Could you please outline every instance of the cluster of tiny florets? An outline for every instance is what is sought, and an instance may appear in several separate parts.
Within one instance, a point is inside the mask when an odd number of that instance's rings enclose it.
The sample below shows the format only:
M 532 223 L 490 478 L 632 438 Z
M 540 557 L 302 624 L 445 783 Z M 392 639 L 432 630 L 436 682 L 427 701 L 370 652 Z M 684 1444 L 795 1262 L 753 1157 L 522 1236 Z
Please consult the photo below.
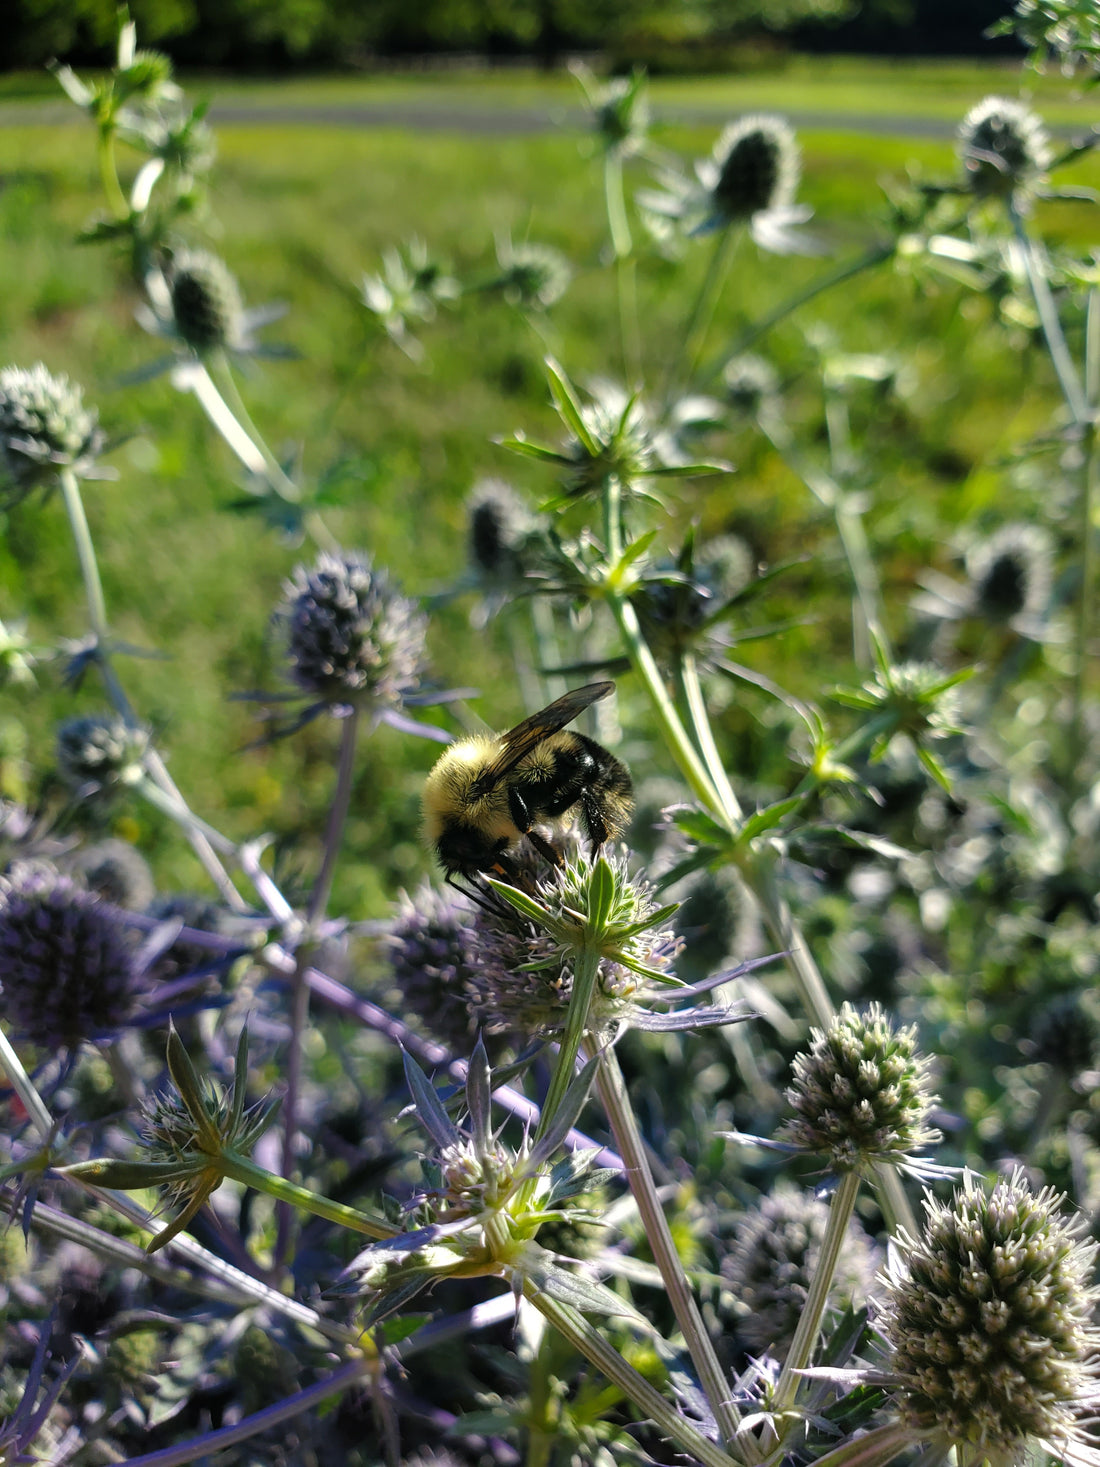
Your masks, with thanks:
M 402 894 L 385 938 L 391 972 L 405 1011 L 417 1015 L 433 1035 L 456 1051 L 467 1053 L 473 1038 L 473 1023 L 467 997 L 479 967 L 481 950 L 474 912 L 469 903 L 424 881 L 412 898 Z
M 79 473 L 86 472 L 105 443 L 95 410 L 84 407 L 82 389 L 63 375 L 53 376 L 41 362 L 29 369 L 12 366 L 0 370 L 0 497 L 14 503 L 38 487 L 50 483 L 59 469 L 67 467 Z
M 772 116 L 748 116 L 724 129 L 714 147 L 712 162 L 703 179 L 710 188 L 712 208 L 725 222 L 747 221 L 755 214 L 787 205 L 792 201 L 797 187 L 800 169 L 798 148 L 794 133 L 783 119 Z
M 413 601 L 397 592 L 384 572 L 373 569 L 367 557 L 323 552 L 312 567 L 296 567 L 277 618 L 285 625 L 292 676 L 303 690 L 338 705 L 365 703 L 394 707 L 417 685 L 424 654 L 426 618 Z
M 828 1204 L 813 1195 L 782 1184 L 770 1196 L 744 1214 L 736 1225 L 733 1243 L 720 1265 L 723 1286 L 719 1304 L 736 1319 L 738 1331 L 747 1347 L 756 1353 L 768 1350 L 781 1357 L 790 1344 L 804 1308 L 825 1235 L 829 1212 Z M 875 1253 L 865 1234 L 854 1223 L 844 1236 L 829 1296 L 836 1307 L 865 1304 L 875 1271 Z
M 729 359 L 723 368 L 722 381 L 726 399 L 733 408 L 747 415 L 756 416 L 779 395 L 779 379 L 777 371 L 768 360 L 754 353 L 742 353 Z
M 238 345 L 243 335 L 243 307 L 239 288 L 234 277 L 221 259 L 208 251 L 190 250 L 179 254 L 173 259 L 168 279 L 174 326 L 179 338 L 198 355 Z
M 939 1133 L 925 1124 L 933 1099 L 929 1083 L 929 1061 L 918 1053 L 914 1027 L 894 1029 L 880 1005 L 873 1004 L 862 1014 L 846 1003 L 825 1030 L 813 1029 L 810 1049 L 796 1057 L 787 1098 L 796 1115 L 784 1128 L 783 1139 L 803 1150 L 827 1155 L 834 1170 L 845 1173 L 874 1162 L 901 1158 L 939 1138 Z
M 1047 609 L 1053 584 L 1053 549 L 1050 537 L 1041 527 L 1027 524 L 1010 524 L 1004 526 L 988 538 L 975 544 L 967 554 L 966 567 L 975 612 L 995 623 L 1004 623 L 1021 614 L 1038 615 Z
M 502 273 L 498 285 L 509 304 L 531 308 L 546 309 L 555 304 L 565 293 L 571 283 L 572 269 L 566 257 L 555 248 L 537 243 L 504 241 L 498 247 L 498 258 Z
M 996 1467 L 1022 1461 L 1029 1443 L 1041 1443 L 1058 1453 L 1082 1439 L 1084 1422 L 1100 1403 L 1096 1353 L 1100 1338 L 1092 1319 L 1100 1294 L 1091 1281 L 1097 1245 L 1084 1239 L 1085 1221 L 1059 1215 L 1062 1198 L 1048 1187 L 1033 1195 L 1020 1173 L 1000 1180 L 988 1195 L 974 1188 L 959 1189 L 949 1205 L 927 1198 L 925 1226 L 920 1239 L 900 1238 L 897 1260 L 886 1273 L 881 1325 L 894 1353 L 890 1369 L 899 1380 L 901 1413 L 915 1429 L 961 1450 L 978 1448 Z
M 136 783 L 141 776 L 149 739 L 146 730 L 131 725 L 115 713 L 75 717 L 62 723 L 57 731 L 57 763 L 60 776 L 73 792 L 78 794 L 103 793 L 116 786 Z
M 509 1190 L 515 1173 L 517 1157 L 497 1141 L 487 1148 L 477 1148 L 469 1139 L 464 1138 L 441 1150 L 436 1158 L 446 1199 L 451 1205 L 468 1210 L 478 1210 L 495 1205 Z
M 1051 160 L 1051 146 L 1047 132 L 1036 114 L 1012 99 L 990 96 L 971 109 L 962 122 L 959 133 L 959 154 L 966 182 L 975 194 L 1000 197 L 1024 196 L 1042 182 Z
M 563 1028 L 573 988 L 573 950 L 504 902 L 497 907 L 478 910 L 473 920 L 477 939 L 477 961 L 469 976 L 467 991 L 476 1017 L 487 1033 L 512 1033 L 530 1037 L 556 1034 Z M 590 1016 L 592 1028 L 611 1027 L 631 1012 L 643 986 L 643 979 L 625 964 L 609 956 L 601 959 Z M 543 866 L 537 886 L 539 898 L 555 917 L 586 911 L 590 867 L 584 858 L 568 858 L 558 870 L 548 871 Z M 623 858 L 613 858 L 615 901 L 608 922 L 621 927 L 644 921 L 655 908 L 648 884 L 627 879 Z M 668 968 L 680 950 L 681 942 L 670 929 L 643 930 L 626 939 L 630 958 L 660 972 Z
M 3 989 L 4 1013 L 18 1033 L 42 1048 L 58 1050 L 107 1035 L 126 1022 L 133 1010 L 139 981 L 134 944 L 129 933 L 103 904 L 68 878 L 46 871 L 26 871 L 4 882 L 0 891 L 0 979 Z
M 575 466 L 568 473 L 568 488 L 573 494 L 599 493 L 609 478 L 614 477 L 623 487 L 629 487 L 660 465 L 649 414 L 640 398 L 631 398 L 614 383 L 602 382 L 595 385 L 591 401 L 582 405 L 582 416 L 595 450 L 577 439 L 571 439 L 564 450 Z

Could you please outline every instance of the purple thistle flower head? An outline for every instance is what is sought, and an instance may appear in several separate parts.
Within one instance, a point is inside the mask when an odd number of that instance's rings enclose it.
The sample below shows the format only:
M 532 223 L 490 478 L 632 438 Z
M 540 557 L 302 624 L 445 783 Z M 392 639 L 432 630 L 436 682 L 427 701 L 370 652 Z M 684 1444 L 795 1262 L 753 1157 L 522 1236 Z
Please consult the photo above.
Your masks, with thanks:
M 35 869 L 2 884 L 0 892 L 0 972 L 3 986 L 0 1007 L 15 1031 L 37 1046 L 51 1050 L 68 1049 L 111 1032 L 131 1018 L 141 976 L 136 950 L 127 930 L 95 896 L 79 888 L 69 878 Z
M 367 557 L 355 554 L 323 552 L 312 567 L 296 567 L 277 617 L 285 628 L 293 680 L 308 694 L 321 698 L 340 710 L 357 704 L 380 710 L 399 708 L 407 694 L 417 690 L 424 656 L 426 618 L 413 600 L 399 593 L 384 571 L 375 570 Z

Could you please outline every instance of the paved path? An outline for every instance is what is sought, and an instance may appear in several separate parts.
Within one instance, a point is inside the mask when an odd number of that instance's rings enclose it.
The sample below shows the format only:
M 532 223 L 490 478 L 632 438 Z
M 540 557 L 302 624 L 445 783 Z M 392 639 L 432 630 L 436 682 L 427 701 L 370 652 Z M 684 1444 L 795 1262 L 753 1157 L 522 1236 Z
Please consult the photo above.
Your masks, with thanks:
M 208 116 L 216 125 L 283 126 L 300 124 L 361 129 L 388 127 L 430 132 L 448 132 L 475 135 L 531 135 L 561 130 L 581 132 L 588 126 L 581 108 L 544 105 L 519 106 L 505 103 L 496 106 L 390 101 L 375 103 L 286 104 L 227 100 L 213 103 Z M 797 128 L 808 130 L 849 131 L 876 135 L 950 139 L 956 134 L 956 121 L 849 113 L 784 109 L 784 115 Z M 0 103 L 0 126 L 81 124 L 84 120 L 74 107 L 63 102 L 27 103 Z M 717 106 L 655 108 L 659 122 L 699 125 L 722 125 L 734 112 Z

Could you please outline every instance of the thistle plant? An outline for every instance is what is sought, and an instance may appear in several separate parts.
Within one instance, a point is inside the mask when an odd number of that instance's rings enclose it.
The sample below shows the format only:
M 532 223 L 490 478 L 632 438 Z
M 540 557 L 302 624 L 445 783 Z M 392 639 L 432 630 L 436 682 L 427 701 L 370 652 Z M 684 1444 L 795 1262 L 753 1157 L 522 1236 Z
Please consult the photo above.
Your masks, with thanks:
M 343 287 L 352 319 L 326 362 L 279 367 L 328 400 L 299 446 L 273 451 L 251 414 L 270 385 L 236 376 L 278 308 L 248 309 L 247 251 L 213 225 L 205 192 L 214 138 L 160 54 L 143 52 L 124 21 L 114 67 L 94 82 L 57 67 L 61 86 L 93 123 L 107 209 L 83 239 L 117 249 L 168 356 L 125 380 L 137 404 L 156 371 L 200 406 L 219 443 L 203 474 L 236 483 L 265 558 L 266 593 L 233 580 L 233 639 L 202 648 L 230 684 L 267 650 L 285 682 L 261 695 L 270 732 L 217 771 L 222 808 L 199 815 L 168 769 L 167 748 L 212 713 L 188 700 L 189 663 L 152 693 L 127 641 L 160 551 L 124 539 L 125 491 L 151 457 L 127 448 L 118 500 L 83 505 L 107 440 L 80 389 L 41 365 L 0 371 L 0 490 L 28 603 L 0 626 L 5 691 L 59 701 L 56 749 L 0 717 L 0 1065 L 11 1095 L 0 1155 L 0 1191 L 38 1251 L 17 1288 L 0 1265 L 0 1309 L 11 1322 L 0 1451 L 49 1450 L 64 1431 L 66 1460 L 248 1455 L 378 1466 L 494 1458 L 539 1467 L 683 1458 L 713 1467 L 888 1462 L 905 1453 L 1001 1466 L 1035 1451 L 1090 1464 L 1096 1400 L 1093 1253 L 1050 1180 L 1096 1210 L 1091 989 L 1098 975 L 1094 630 L 1096 262 L 1042 240 L 1054 184 L 1063 155 L 1038 116 L 1011 96 L 986 98 L 961 123 L 955 172 L 894 194 L 877 239 L 815 274 L 770 262 L 766 303 L 751 251 L 816 253 L 844 227 L 807 237 L 795 133 L 771 112 L 730 120 L 705 158 L 682 166 L 652 142 L 646 77 L 603 80 L 578 67 L 607 219 L 566 250 L 540 243 L 538 208 L 497 220 L 477 253 L 464 232 L 385 243 Z M 507 735 L 485 740 L 506 858 L 441 885 L 416 831 L 423 744 L 509 726 L 597 676 L 617 685 L 511 758 Z M 923 494 L 935 439 L 929 347 L 951 312 L 966 319 L 982 363 L 1027 350 L 1028 444 L 998 434 L 995 461 L 952 473 L 948 509 Z M 937 281 L 925 343 L 871 341 L 862 278 L 881 267 Z M 86 1341 L 79 1382 L 44 1386 L 51 1295 L 91 1314 L 90 1289 L 62 1288 L 70 1246 L 96 1258 L 97 1315 L 63 1325 Z M 1040 53 L 1091 66 L 1094 39 L 1078 6 L 1020 4 L 1008 22 Z M 37 564 L 57 513 L 84 610 L 42 633 Z M 624 843 L 599 837 L 601 788 L 578 751 L 597 747 L 633 776 L 639 814 Z M 512 436 L 473 447 L 457 360 Z M 962 1189 L 913 1216 L 913 1182 L 959 1181 Z M 311 290 L 330 276 L 320 228 Z

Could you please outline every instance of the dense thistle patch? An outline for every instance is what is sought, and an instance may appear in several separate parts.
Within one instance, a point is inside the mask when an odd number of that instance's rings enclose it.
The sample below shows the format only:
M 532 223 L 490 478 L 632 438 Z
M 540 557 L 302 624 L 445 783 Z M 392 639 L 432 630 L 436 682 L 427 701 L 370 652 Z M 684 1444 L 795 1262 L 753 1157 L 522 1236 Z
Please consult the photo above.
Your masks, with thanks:
M 132 785 L 140 779 L 149 739 L 146 731 L 132 726 L 115 713 L 70 718 L 59 726 L 57 734 L 57 761 L 59 775 L 75 794 L 104 793 L 118 786 Z
M 744 222 L 756 214 L 787 206 L 792 202 L 799 178 L 800 168 L 798 148 L 794 133 L 783 119 L 773 116 L 746 116 L 724 130 L 713 148 L 713 161 L 700 167 L 700 177 L 709 189 L 712 211 L 726 223 Z
M 747 1347 L 754 1352 L 770 1351 L 780 1357 L 790 1345 L 805 1305 L 826 1230 L 829 1212 L 828 1204 L 806 1192 L 782 1184 L 769 1196 L 739 1219 L 730 1251 L 722 1260 L 719 1270 L 731 1296 L 723 1289 L 720 1302 L 737 1320 L 738 1330 Z M 874 1252 L 865 1234 L 853 1223 L 844 1237 L 829 1297 L 835 1306 L 860 1306 L 866 1301 L 875 1269 Z
M 1053 152 L 1044 125 L 1035 113 L 1010 99 L 990 95 L 968 112 L 959 129 L 958 150 L 966 184 L 976 195 L 1023 199 L 1043 182 Z
M 845 1173 L 879 1162 L 897 1161 L 938 1139 L 940 1133 L 924 1124 L 934 1098 L 929 1088 L 929 1061 L 917 1052 L 915 1028 L 894 1029 L 880 1005 L 874 1003 L 862 1014 L 846 1002 L 824 1030 L 812 1029 L 810 1049 L 795 1057 L 793 1082 L 785 1094 L 796 1115 L 785 1127 L 781 1138 L 805 1151 L 826 1154 L 834 1170 Z
M 467 902 L 424 881 L 411 899 L 403 893 L 385 939 L 392 974 L 406 1010 L 416 1014 L 432 1034 L 453 1050 L 466 1054 L 473 1036 L 473 1026 L 466 996 L 479 963 L 481 944 L 474 913 Z
M 82 389 L 63 375 L 53 376 L 41 362 L 28 369 L 12 366 L 0 370 L 0 502 L 13 505 L 37 488 L 51 483 L 59 469 L 67 467 L 80 475 L 88 471 L 106 442 L 95 410 L 84 407 Z
M 59 1050 L 109 1034 L 127 1021 L 133 1010 L 139 978 L 134 945 L 128 932 L 92 894 L 81 890 L 68 878 L 41 871 L 27 872 L 4 884 L 0 896 L 0 970 L 5 1014 L 17 1032 L 44 1049 Z
M 1049 535 L 1040 527 L 1027 524 L 1010 524 L 1004 526 L 988 538 L 975 544 L 967 554 L 966 567 L 975 612 L 995 623 L 1004 623 L 1019 615 L 1038 615 L 1045 611 L 1049 602 L 1053 581 L 1053 548 Z
M 198 355 L 238 345 L 243 336 L 243 306 L 237 282 L 222 260 L 208 251 L 191 250 L 178 253 L 172 262 L 168 280 L 174 327 L 180 339 Z
M 1100 1403 L 1096 1354 L 1100 1334 L 1091 1321 L 1100 1293 L 1090 1282 L 1098 1247 L 1084 1238 L 1085 1221 L 1058 1215 L 1063 1198 L 1048 1187 L 1033 1195 L 1020 1172 L 999 1181 L 988 1196 L 972 1187 L 959 1189 L 949 1205 L 925 1197 L 925 1226 L 920 1239 L 898 1238 L 898 1255 L 882 1280 L 887 1292 L 882 1311 L 882 1328 L 894 1352 L 890 1369 L 899 1382 L 901 1412 L 912 1427 L 945 1446 L 958 1448 L 960 1463 L 987 1461 L 999 1467 L 1019 1462 L 1036 1442 L 1057 1456 L 1084 1444 L 1085 1424 Z
M 304 691 L 340 707 L 358 704 L 395 707 L 418 683 L 424 650 L 426 618 L 413 601 L 397 592 L 385 573 L 374 569 L 366 556 L 322 552 L 312 567 L 296 567 L 276 617 L 285 627 L 292 677 Z

